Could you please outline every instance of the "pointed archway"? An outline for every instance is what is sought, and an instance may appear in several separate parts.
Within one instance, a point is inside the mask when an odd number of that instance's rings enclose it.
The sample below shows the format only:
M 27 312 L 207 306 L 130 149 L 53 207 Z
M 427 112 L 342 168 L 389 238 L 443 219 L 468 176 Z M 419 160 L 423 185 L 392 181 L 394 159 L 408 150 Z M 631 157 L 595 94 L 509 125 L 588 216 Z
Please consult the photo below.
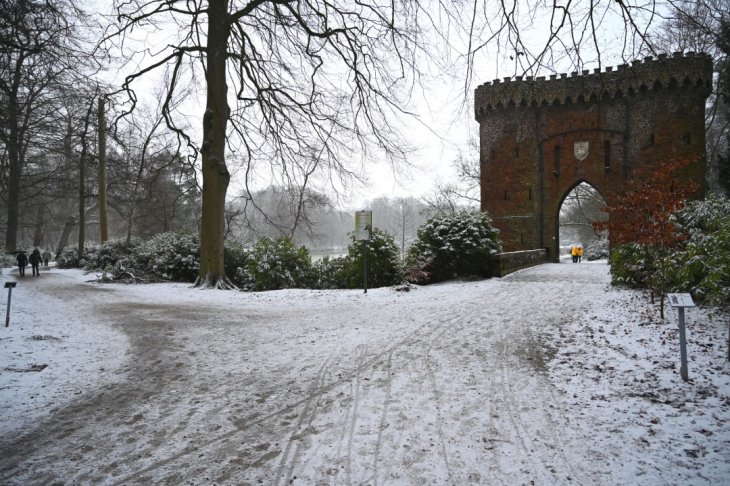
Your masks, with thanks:
M 574 245 L 581 245 L 586 252 L 605 243 L 605 236 L 594 229 L 593 223 L 607 220 L 607 214 L 602 210 L 606 205 L 606 201 L 598 189 L 585 180 L 579 180 L 573 187 L 566 192 L 559 205 L 556 216 L 556 232 L 555 239 L 558 243 L 560 258 L 562 262 L 569 254 L 570 247 Z

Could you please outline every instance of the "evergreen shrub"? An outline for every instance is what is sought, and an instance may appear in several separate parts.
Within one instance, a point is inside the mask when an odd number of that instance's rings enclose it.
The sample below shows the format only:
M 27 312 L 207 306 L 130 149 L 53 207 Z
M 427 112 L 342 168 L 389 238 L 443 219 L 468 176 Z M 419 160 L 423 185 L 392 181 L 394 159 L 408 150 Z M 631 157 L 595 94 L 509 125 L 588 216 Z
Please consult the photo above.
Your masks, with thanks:
M 62 268 L 79 268 L 83 266 L 78 258 L 77 245 L 73 245 L 63 249 L 60 253 L 56 258 L 56 263 L 57 267 Z
M 246 264 L 246 269 L 254 281 L 252 289 L 258 291 L 290 288 L 307 288 L 311 279 L 311 259 L 308 251 L 304 246 L 297 248 L 289 238 L 284 237 L 276 239 L 266 237 L 258 241 L 254 247 L 249 260 Z
M 325 257 L 317 261 L 313 262 L 312 266 L 311 283 L 312 288 L 319 289 L 344 289 L 348 287 L 348 282 L 346 270 L 348 263 L 348 257 Z
M 175 233 L 164 233 L 153 236 L 150 240 L 143 242 L 135 238 L 128 245 L 124 239 L 111 240 L 102 244 L 94 244 L 86 246 L 82 260 L 77 259 L 77 245 L 66 247 L 58 256 L 56 260 L 58 268 L 83 268 L 90 271 L 103 272 L 103 280 L 128 281 L 174 281 L 193 282 L 197 276 L 199 265 L 199 244 L 197 235 Z
M 612 284 L 626 286 L 632 288 L 643 288 L 649 285 L 650 275 L 662 274 L 666 279 L 665 292 L 690 292 L 696 301 L 716 305 L 730 305 L 730 199 L 713 195 L 702 201 L 689 202 L 680 210 L 674 216 L 678 230 L 686 239 L 681 247 L 671 252 L 665 258 L 657 259 L 655 248 L 633 244 L 628 244 L 612 250 L 610 259 L 612 280 Z
M 248 263 L 251 259 L 251 252 L 242 246 L 234 243 L 230 243 L 225 246 L 224 251 L 224 262 L 226 275 L 232 283 L 242 290 L 253 290 L 254 284 L 254 280 L 247 270 Z
M 368 248 L 368 271 L 367 276 L 369 289 L 400 284 L 403 280 L 402 266 L 399 255 L 399 250 L 392 236 L 377 228 L 373 228 L 371 238 L 367 244 Z M 353 241 L 348 247 L 348 254 L 344 262 L 344 266 L 342 270 L 344 279 L 348 288 L 360 288 L 363 284 L 363 270 L 364 246 L 362 241 Z
M 690 292 L 697 301 L 717 305 L 730 305 L 730 199 L 713 195 L 704 201 L 689 202 L 676 216 L 678 225 L 683 232 L 687 234 L 688 239 L 683 249 L 675 252 L 669 257 L 668 261 L 670 287 L 677 292 Z
M 433 217 L 418 229 L 416 241 L 409 250 L 407 264 L 407 274 L 417 277 L 415 283 L 437 282 L 458 277 L 471 276 L 489 276 L 489 260 L 491 255 L 501 252 L 501 244 L 498 238 L 499 231 L 492 226 L 490 217 L 485 213 L 475 210 L 466 210 Z
M 82 261 L 79 265 L 90 270 L 98 270 L 111 271 L 120 259 L 127 259 L 129 255 L 134 254 L 141 241 L 138 239 L 132 239 L 128 245 L 125 239 L 113 239 L 101 244 L 90 245 L 85 248 Z
M 605 232 L 598 237 L 588 242 L 585 249 L 584 258 L 589 261 L 593 261 L 603 259 L 608 259 L 609 255 L 609 241 Z
M 630 288 L 644 288 L 648 285 L 650 277 L 653 273 L 655 261 L 650 248 L 641 246 L 637 244 L 631 243 L 612 249 L 609 259 L 612 285 L 623 286 Z
M 136 250 L 131 253 L 129 262 L 131 267 L 140 272 L 148 279 L 173 281 L 192 282 L 196 280 L 200 267 L 199 238 L 197 234 L 191 234 L 167 232 L 156 235 L 149 240 L 141 244 Z
M 8 268 L 16 266 L 17 262 L 16 255 L 10 253 L 6 253 L 4 247 L 0 247 L 0 268 Z

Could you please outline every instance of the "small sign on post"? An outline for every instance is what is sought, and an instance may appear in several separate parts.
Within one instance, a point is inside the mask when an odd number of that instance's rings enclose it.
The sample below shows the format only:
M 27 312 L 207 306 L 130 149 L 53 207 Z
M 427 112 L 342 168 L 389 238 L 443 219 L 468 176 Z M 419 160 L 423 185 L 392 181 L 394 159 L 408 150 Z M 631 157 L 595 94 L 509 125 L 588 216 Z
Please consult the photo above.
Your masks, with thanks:
M 367 278 L 368 268 L 367 264 L 368 252 L 368 244 L 371 238 L 372 230 L 372 211 L 368 210 L 364 210 L 355 212 L 355 241 L 362 241 L 363 247 L 363 285 L 364 293 L 367 293 Z
M 688 382 L 688 371 L 686 345 L 685 319 L 684 310 L 687 307 L 694 307 L 695 305 L 691 296 L 689 293 L 678 293 L 674 294 L 666 294 L 672 308 L 677 308 L 678 312 L 680 343 L 680 354 L 681 362 L 680 373 L 683 380 Z
M 5 282 L 4 287 L 8 289 L 8 300 L 6 312 L 6 320 L 5 327 L 9 327 L 10 313 L 11 299 L 12 289 L 17 286 L 17 282 L 13 281 L 7 281 L 9 282 Z
M 355 241 L 369 241 L 371 237 L 372 223 L 372 211 L 365 210 L 363 211 L 357 211 L 355 214 Z

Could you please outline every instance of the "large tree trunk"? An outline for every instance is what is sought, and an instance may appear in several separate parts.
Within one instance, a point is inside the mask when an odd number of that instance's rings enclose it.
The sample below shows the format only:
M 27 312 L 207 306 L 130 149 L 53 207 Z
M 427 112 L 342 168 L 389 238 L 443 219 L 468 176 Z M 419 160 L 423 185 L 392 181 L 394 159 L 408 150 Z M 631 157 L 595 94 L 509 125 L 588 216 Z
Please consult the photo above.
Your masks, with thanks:
M 230 178 L 225 161 L 226 130 L 229 113 L 227 98 L 226 67 L 227 45 L 230 27 L 227 22 L 228 0 L 210 0 L 208 8 L 208 34 L 206 79 L 207 83 L 207 99 L 203 122 L 202 166 L 203 178 L 202 213 L 200 240 L 200 271 L 195 286 L 200 287 L 229 288 L 233 287 L 225 276 L 224 263 L 225 198 Z
M 86 154 L 86 129 L 85 127 L 83 146 L 79 161 L 79 169 L 78 173 L 79 179 L 79 199 L 78 203 L 79 221 L 77 256 L 80 261 L 83 257 L 85 245 L 85 224 L 86 226 L 85 211 L 86 194 L 85 187 L 85 174 L 86 166 L 85 162 Z M 87 116 L 87 127 L 88 125 L 88 114 Z
M 79 177 L 79 199 L 78 204 L 79 224 L 78 235 L 77 256 L 80 261 L 83 257 L 85 245 L 86 215 L 88 211 L 85 207 L 86 199 L 85 181 L 86 161 L 88 150 L 88 131 L 94 106 L 93 98 L 89 101 L 89 106 L 84 120 L 84 124 L 81 142 L 82 147 L 79 159 L 79 169 L 78 173 Z M 71 140 L 71 132 L 69 126 L 68 140 Z M 69 148 L 69 159 L 71 152 Z
M 106 138 L 105 109 L 106 99 L 103 95 L 99 97 L 98 118 L 98 140 L 99 160 L 98 177 L 99 209 L 100 237 L 101 243 L 107 242 L 108 238 L 107 210 L 106 201 L 105 164 Z
M 20 182 L 22 169 L 20 139 L 18 125 L 18 114 L 17 97 L 10 95 L 7 101 L 7 121 L 9 129 L 9 134 L 7 146 L 8 160 L 8 175 L 7 198 L 8 207 L 7 216 L 7 225 L 5 239 L 5 248 L 6 252 L 15 252 L 17 249 L 17 236 L 19 216 Z
M 39 204 L 37 208 L 36 216 L 35 229 L 33 241 L 33 246 L 37 248 L 42 246 L 44 241 L 45 219 L 45 213 L 46 213 L 44 204 Z
M 73 229 L 77 223 L 73 215 L 69 215 L 64 225 L 63 229 L 56 247 L 55 257 L 57 258 L 63 250 L 68 244 L 68 240 Z

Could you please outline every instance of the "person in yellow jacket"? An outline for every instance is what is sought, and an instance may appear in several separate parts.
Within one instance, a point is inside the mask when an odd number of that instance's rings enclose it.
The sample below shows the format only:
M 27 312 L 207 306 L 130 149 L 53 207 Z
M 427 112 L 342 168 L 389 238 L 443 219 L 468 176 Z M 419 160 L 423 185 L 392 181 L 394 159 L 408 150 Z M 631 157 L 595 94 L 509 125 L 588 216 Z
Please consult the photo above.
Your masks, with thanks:
M 571 248 L 571 252 L 572 262 L 575 263 L 578 261 L 578 246 L 576 245 L 572 245 Z
M 583 254 L 583 250 L 582 246 L 577 246 L 577 262 L 580 263 L 582 259 Z

